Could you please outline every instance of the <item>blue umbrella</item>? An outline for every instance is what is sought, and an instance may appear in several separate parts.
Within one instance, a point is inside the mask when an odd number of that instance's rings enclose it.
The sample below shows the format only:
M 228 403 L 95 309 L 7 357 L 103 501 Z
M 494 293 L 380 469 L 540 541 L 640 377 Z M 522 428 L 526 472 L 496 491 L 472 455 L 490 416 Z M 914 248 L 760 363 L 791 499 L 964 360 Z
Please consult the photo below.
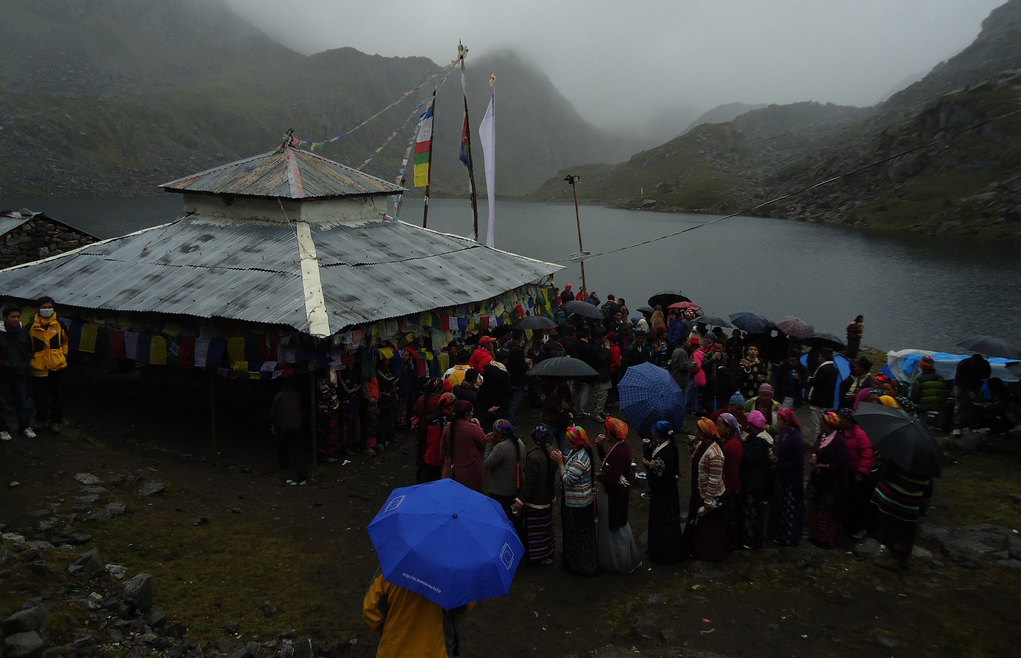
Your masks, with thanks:
M 684 423 L 686 411 L 684 393 L 667 371 L 651 363 L 643 363 L 638 365 L 628 367 L 618 386 L 620 397 L 620 409 L 634 429 L 643 434 L 650 434 L 652 425 L 659 420 L 671 421 L 677 429 Z
M 751 311 L 740 311 L 729 316 L 729 320 L 736 327 L 751 334 L 760 334 L 767 333 L 772 327 L 770 320 L 763 316 Z
M 422 595 L 447 610 L 483 599 L 507 595 L 524 548 L 515 530 L 498 502 L 450 479 L 395 489 L 367 529 L 378 556 L 382 572 L 387 581 Z

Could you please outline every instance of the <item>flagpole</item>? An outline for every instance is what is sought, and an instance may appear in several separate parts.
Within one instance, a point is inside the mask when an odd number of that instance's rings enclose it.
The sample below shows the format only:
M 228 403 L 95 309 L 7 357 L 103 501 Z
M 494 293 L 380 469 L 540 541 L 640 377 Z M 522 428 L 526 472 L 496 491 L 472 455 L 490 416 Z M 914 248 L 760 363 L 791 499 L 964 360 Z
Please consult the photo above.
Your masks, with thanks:
M 582 239 L 582 233 L 580 221 L 580 213 L 576 187 L 577 182 L 581 179 L 579 176 L 569 174 L 564 179 L 572 188 L 574 196 L 579 244 L 580 265 L 582 282 L 582 287 L 587 294 L 588 290 L 586 282 L 584 259 L 585 254 Z
M 473 167 L 473 159 L 471 153 L 471 135 L 469 117 L 469 112 L 466 87 L 465 66 L 464 60 L 467 53 L 468 49 L 459 42 L 458 50 L 462 77 L 462 87 L 464 99 L 464 106 L 465 124 L 468 129 L 462 131 L 467 144 L 468 165 L 471 193 L 471 205 L 473 216 L 473 238 L 477 243 L 479 234 L 478 227 L 477 193 Z
M 430 156 L 430 165 L 428 171 L 427 183 L 425 188 L 424 199 L 423 222 L 423 228 L 427 228 L 427 223 L 429 208 L 430 191 L 432 167 L 431 162 L 431 153 Z M 433 112 L 432 129 L 434 140 L 436 123 L 435 120 L 435 105 L 437 89 L 434 88 L 432 94 L 432 101 L 430 107 Z

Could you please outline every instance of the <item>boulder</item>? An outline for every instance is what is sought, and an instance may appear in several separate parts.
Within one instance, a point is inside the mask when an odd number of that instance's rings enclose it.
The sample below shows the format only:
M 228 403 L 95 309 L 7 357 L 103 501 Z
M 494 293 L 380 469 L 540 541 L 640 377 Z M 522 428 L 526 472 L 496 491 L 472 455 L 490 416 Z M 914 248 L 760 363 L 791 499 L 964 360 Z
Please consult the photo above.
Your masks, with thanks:
M 883 550 L 881 545 L 876 539 L 869 537 L 860 542 L 853 547 L 853 552 L 856 557 L 863 559 L 874 559 L 880 556 Z
M 139 573 L 131 579 L 125 584 L 125 600 L 141 613 L 145 614 L 149 613 L 152 608 L 153 600 L 153 590 L 152 579 L 150 575 L 145 573 Z
M 43 654 L 46 644 L 36 631 L 29 631 L 27 632 L 17 633 L 7 636 L 4 641 L 4 658 L 37 658 Z
M 49 611 L 44 606 L 37 606 L 16 612 L 3 620 L 2 627 L 4 634 L 11 635 L 33 631 L 39 631 L 43 628 Z
M 155 480 L 145 480 L 139 488 L 135 495 L 141 498 L 147 497 L 156 494 L 165 492 L 167 488 L 163 483 Z

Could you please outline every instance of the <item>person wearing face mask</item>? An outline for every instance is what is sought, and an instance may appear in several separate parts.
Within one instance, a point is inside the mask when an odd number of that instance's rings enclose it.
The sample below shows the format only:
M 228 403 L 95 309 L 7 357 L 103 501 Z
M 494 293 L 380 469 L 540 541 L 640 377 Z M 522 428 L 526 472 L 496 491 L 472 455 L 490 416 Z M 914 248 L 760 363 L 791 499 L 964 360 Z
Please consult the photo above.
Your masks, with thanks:
M 33 355 L 31 359 L 31 373 L 33 377 L 33 389 L 37 423 L 44 425 L 49 424 L 50 431 L 59 432 L 63 421 L 63 409 L 61 395 L 61 385 L 64 371 L 67 367 L 68 335 L 60 323 L 54 308 L 54 300 L 49 296 L 38 299 L 38 310 L 29 330 Z
M 0 441 L 8 441 L 12 439 L 7 417 L 8 406 L 13 404 L 17 417 L 20 433 L 27 438 L 35 438 L 36 434 L 31 426 L 32 409 L 28 396 L 28 382 L 27 375 L 32 354 L 27 331 L 21 327 L 21 310 L 16 306 L 11 304 L 3 307 L 1 313 L 3 321 L 0 325 Z

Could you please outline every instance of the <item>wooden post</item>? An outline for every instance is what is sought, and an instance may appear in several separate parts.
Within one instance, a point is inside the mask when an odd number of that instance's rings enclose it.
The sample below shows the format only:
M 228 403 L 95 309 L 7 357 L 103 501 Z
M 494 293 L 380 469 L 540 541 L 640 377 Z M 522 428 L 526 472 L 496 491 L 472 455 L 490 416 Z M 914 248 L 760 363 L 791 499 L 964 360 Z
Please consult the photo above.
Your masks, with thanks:
M 310 466 L 310 474 L 315 471 L 318 457 L 317 452 L 317 416 L 316 412 L 317 408 L 317 397 L 316 370 L 313 369 L 310 373 L 311 411 L 310 433 L 311 451 Z
M 477 193 L 473 167 L 473 158 L 471 152 L 471 135 L 468 104 L 466 88 L 465 67 L 464 60 L 467 53 L 468 49 L 459 43 L 458 49 L 462 78 L 462 87 L 464 99 L 464 125 L 467 126 L 467 130 L 463 131 L 467 144 L 467 151 L 468 161 L 467 165 L 469 172 L 471 195 L 471 205 L 473 216 L 473 238 L 477 243 L 479 234 L 478 227 Z
M 580 177 L 573 175 L 567 175 L 564 180 L 569 183 L 572 187 L 576 212 L 577 229 L 578 233 L 579 247 L 580 264 L 582 283 L 582 288 L 588 293 L 584 261 L 584 251 L 582 237 L 582 233 L 580 221 L 580 213 L 576 187 L 576 183 L 580 180 Z
M 210 371 L 210 398 L 211 420 L 211 427 L 212 445 L 215 450 L 218 446 L 217 435 L 217 425 L 215 401 L 215 382 L 216 376 L 214 371 Z

